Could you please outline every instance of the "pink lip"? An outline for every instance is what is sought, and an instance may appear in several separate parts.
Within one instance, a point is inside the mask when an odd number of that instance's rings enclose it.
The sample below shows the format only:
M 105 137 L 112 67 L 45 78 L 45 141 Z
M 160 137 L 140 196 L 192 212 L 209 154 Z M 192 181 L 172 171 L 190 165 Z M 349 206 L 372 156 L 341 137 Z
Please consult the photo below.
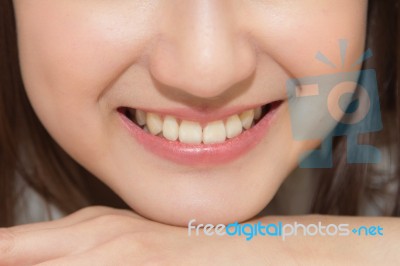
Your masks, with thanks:
M 161 137 L 152 135 L 144 131 L 122 113 L 118 112 L 123 124 L 138 142 L 149 151 L 161 157 L 174 162 L 193 166 L 206 165 L 206 166 L 220 164 L 232 161 L 250 150 L 259 143 L 265 134 L 277 112 L 282 102 L 278 102 L 256 125 L 236 137 L 217 144 L 199 144 L 195 145 L 182 143 L 178 141 L 170 141 Z

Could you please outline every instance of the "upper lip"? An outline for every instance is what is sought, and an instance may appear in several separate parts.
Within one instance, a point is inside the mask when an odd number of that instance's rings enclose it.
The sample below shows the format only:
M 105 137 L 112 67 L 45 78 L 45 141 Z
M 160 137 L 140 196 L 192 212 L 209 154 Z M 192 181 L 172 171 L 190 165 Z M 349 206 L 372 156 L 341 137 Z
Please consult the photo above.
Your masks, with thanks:
M 169 115 L 173 116 L 178 119 L 183 120 L 197 122 L 202 123 L 206 123 L 219 120 L 222 120 L 232 115 L 239 114 L 247 110 L 253 109 L 259 107 L 261 107 L 272 102 L 263 103 L 248 105 L 234 106 L 230 107 L 212 108 L 197 108 L 187 107 L 165 108 L 156 108 L 138 107 L 132 107 L 126 106 L 129 108 L 136 109 L 157 114 L 164 116 Z

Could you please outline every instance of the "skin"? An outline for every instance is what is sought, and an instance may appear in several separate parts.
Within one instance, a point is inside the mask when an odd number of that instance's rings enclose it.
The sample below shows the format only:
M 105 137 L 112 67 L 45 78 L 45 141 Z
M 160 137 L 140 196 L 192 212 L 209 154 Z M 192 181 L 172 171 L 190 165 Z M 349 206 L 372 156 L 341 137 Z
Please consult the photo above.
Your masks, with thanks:
M 301 153 L 318 145 L 319 141 L 295 141 L 292 137 L 285 82 L 290 78 L 322 75 L 359 69 L 349 67 L 364 51 L 367 1 L 358 0 L 318 1 L 313 0 L 293 1 L 128 1 L 14 0 L 16 15 L 21 68 L 25 87 L 32 105 L 39 118 L 54 139 L 76 160 L 116 192 L 135 212 L 93 207 L 56 221 L 7 229 L 0 232 L 15 244 L 3 241 L 4 261 L 21 263 L 53 262 L 58 265 L 65 263 L 83 263 L 97 258 L 103 264 L 118 261 L 129 263 L 146 261 L 172 263 L 190 260 L 195 262 L 212 261 L 216 264 L 248 262 L 251 257 L 256 265 L 271 262 L 294 263 L 309 251 L 302 240 L 297 240 L 287 247 L 275 240 L 258 240 L 246 247 L 246 242 L 223 238 L 216 242 L 204 237 L 199 240 L 188 239 L 186 230 L 172 225 L 185 226 L 193 217 L 200 223 L 226 223 L 249 220 L 262 210 L 272 198 L 280 185 L 296 166 Z M 232 162 L 211 167 L 191 167 L 172 163 L 156 156 L 143 149 L 127 132 L 118 119 L 116 108 L 126 106 L 143 109 L 150 105 L 154 110 L 183 107 L 212 112 L 218 109 L 267 103 L 276 100 L 285 100 L 267 134 L 256 148 Z M 329 58 L 339 58 L 338 39 L 346 39 L 349 44 L 344 69 L 333 69 L 314 58 L 317 51 L 321 51 Z M 309 131 L 315 130 L 323 117 L 310 117 Z M 324 258 L 325 251 L 315 244 L 315 258 Z M 328 131 L 335 125 L 323 124 L 321 134 Z M 215 261 L 215 254 L 224 254 L 223 261 Z M 88 232 L 87 238 L 79 238 L 80 232 Z M 61 238 L 66 239 L 65 244 L 54 245 Z M 42 245 L 27 245 L 40 239 Z M 349 85 L 346 89 L 354 92 L 355 86 Z M 265 247 L 277 247 L 264 253 Z M 239 262 L 237 254 L 244 254 Z M 301 249 L 293 249 L 300 244 Z
M 283 241 L 275 237 L 254 237 L 250 242 L 241 237 L 230 237 L 206 236 L 200 232 L 199 236 L 188 237 L 187 229 L 158 223 L 150 221 L 130 211 L 113 209 L 99 206 L 93 206 L 78 211 L 59 220 L 18 226 L 10 228 L 0 228 L 0 265 L 58 265 L 179 265 L 344 265 L 398 265 L 400 261 L 398 253 L 398 244 L 399 231 L 398 218 L 382 217 L 367 218 L 312 215 L 308 216 L 278 216 L 261 218 L 249 221 L 251 223 L 275 223 L 279 221 L 286 223 L 298 222 L 306 225 L 310 223 L 335 224 L 348 223 L 354 226 L 382 226 L 385 233 L 383 237 L 361 237 L 350 235 L 346 237 L 298 236 Z
M 33 107 L 39 118 L 54 139 L 77 161 L 110 187 L 140 215 L 164 223 L 183 226 L 194 217 L 198 222 L 227 223 L 250 219 L 262 210 L 271 199 L 283 181 L 297 165 L 300 154 L 319 143 L 295 141 L 292 136 L 287 102 L 285 101 L 275 121 L 259 145 L 235 161 L 211 167 L 193 167 L 173 163 L 146 151 L 127 131 L 121 124 L 116 109 L 122 105 L 142 109 L 149 106 L 156 110 L 183 107 L 203 110 L 205 114 L 214 110 L 268 103 L 275 100 L 287 100 L 286 82 L 289 78 L 321 75 L 337 71 L 313 58 L 320 49 L 327 57 L 339 59 L 338 39 L 348 39 L 347 61 L 354 62 L 364 50 L 367 5 L 366 1 L 249 1 L 110 1 L 89 1 L 15 0 L 15 4 L 21 68 L 25 87 Z M 320 126 L 320 118 L 314 117 L 308 129 L 326 131 L 334 125 Z

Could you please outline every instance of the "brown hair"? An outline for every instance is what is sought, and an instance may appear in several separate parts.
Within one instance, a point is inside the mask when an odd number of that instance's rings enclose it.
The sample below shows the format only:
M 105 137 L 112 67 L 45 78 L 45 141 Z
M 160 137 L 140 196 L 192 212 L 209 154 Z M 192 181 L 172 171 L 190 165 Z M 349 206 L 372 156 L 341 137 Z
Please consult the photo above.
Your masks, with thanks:
M 53 140 L 39 121 L 30 104 L 24 89 L 19 66 L 15 18 L 12 0 L 0 0 L 0 7 L 0 148 L 0 226 L 9 226 L 14 223 L 15 207 L 18 198 L 24 191 L 18 191 L 16 179 L 20 177 L 32 188 L 40 194 L 48 202 L 54 204 L 66 213 L 71 213 L 85 206 L 96 204 L 107 205 L 117 207 L 127 207 L 124 203 L 107 187 L 67 155 Z
M 376 165 L 370 164 L 347 164 L 345 155 L 346 147 L 346 141 L 344 137 L 337 139 L 334 143 L 334 167 L 330 169 L 319 171 L 319 182 L 311 211 L 315 213 L 351 215 L 364 214 L 361 210 L 365 201 L 380 207 L 382 215 L 400 216 L 400 194 L 399 185 L 400 181 L 398 156 L 399 146 L 399 113 L 398 108 L 400 101 L 397 66 L 400 58 L 397 39 L 399 31 L 399 24 L 398 11 L 400 1 L 396 0 L 381 1 L 377 0 L 370 0 L 368 8 L 368 18 L 366 47 L 371 49 L 374 53 L 373 57 L 365 62 L 363 67 L 367 69 L 375 69 L 377 74 L 381 110 L 382 114 L 383 130 L 376 133 L 362 134 L 358 139 L 359 144 L 371 144 L 385 149 L 387 164 L 386 169 L 377 169 Z M 379 206 L 379 197 L 391 202 L 385 206 Z M 389 195 L 386 193 L 394 183 L 396 190 Z
M 0 0 L 0 7 L 0 198 L 0 226 L 14 225 L 15 205 L 22 192 L 17 189 L 17 177 L 22 179 L 48 202 L 54 204 L 67 214 L 89 205 L 100 204 L 115 207 L 127 208 L 126 204 L 107 187 L 67 155 L 49 135 L 36 116 L 25 93 L 19 66 L 15 18 L 12 0 Z M 397 107 L 399 102 L 396 65 L 398 60 L 397 43 L 398 19 L 397 14 L 398 0 L 383 1 L 370 0 L 369 8 L 367 47 L 373 48 L 375 58 L 369 61 L 370 67 L 377 69 L 382 112 L 384 119 L 384 130 L 378 134 L 367 134 L 362 137 L 362 141 L 372 144 L 377 143 L 388 147 L 393 145 L 396 152 L 399 148 L 398 137 Z M 387 182 L 378 187 L 371 186 L 370 177 L 375 174 L 368 165 L 347 165 L 341 154 L 345 142 L 340 140 L 335 143 L 335 167 L 322 173 L 316 194 L 314 204 L 311 211 L 315 213 L 329 213 L 355 215 L 359 213 L 361 199 L 363 195 L 372 195 L 383 191 Z M 392 179 L 398 179 L 398 163 L 395 156 L 390 156 L 390 165 L 395 166 L 395 171 L 387 175 Z M 397 194 L 395 209 L 390 215 L 400 215 L 400 193 Z

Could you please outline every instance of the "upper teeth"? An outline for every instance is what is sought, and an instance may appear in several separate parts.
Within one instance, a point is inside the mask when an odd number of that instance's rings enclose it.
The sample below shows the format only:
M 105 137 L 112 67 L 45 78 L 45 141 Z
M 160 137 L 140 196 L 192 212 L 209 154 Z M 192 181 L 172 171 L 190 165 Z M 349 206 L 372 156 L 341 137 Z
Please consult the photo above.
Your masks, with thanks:
M 235 137 L 242 133 L 243 130 L 247 130 L 254 124 L 254 120 L 258 120 L 261 116 L 261 107 L 257 107 L 229 117 L 225 121 L 219 120 L 208 123 L 202 128 L 200 123 L 191 121 L 181 120 L 180 124 L 178 119 L 170 115 L 163 117 L 154 113 L 147 113 L 141 110 L 135 110 L 135 118 L 138 125 L 143 126 L 144 130 L 154 135 L 162 136 L 167 139 L 173 141 L 179 140 L 181 142 L 189 144 L 211 144 L 224 142 L 226 138 L 230 139 Z

